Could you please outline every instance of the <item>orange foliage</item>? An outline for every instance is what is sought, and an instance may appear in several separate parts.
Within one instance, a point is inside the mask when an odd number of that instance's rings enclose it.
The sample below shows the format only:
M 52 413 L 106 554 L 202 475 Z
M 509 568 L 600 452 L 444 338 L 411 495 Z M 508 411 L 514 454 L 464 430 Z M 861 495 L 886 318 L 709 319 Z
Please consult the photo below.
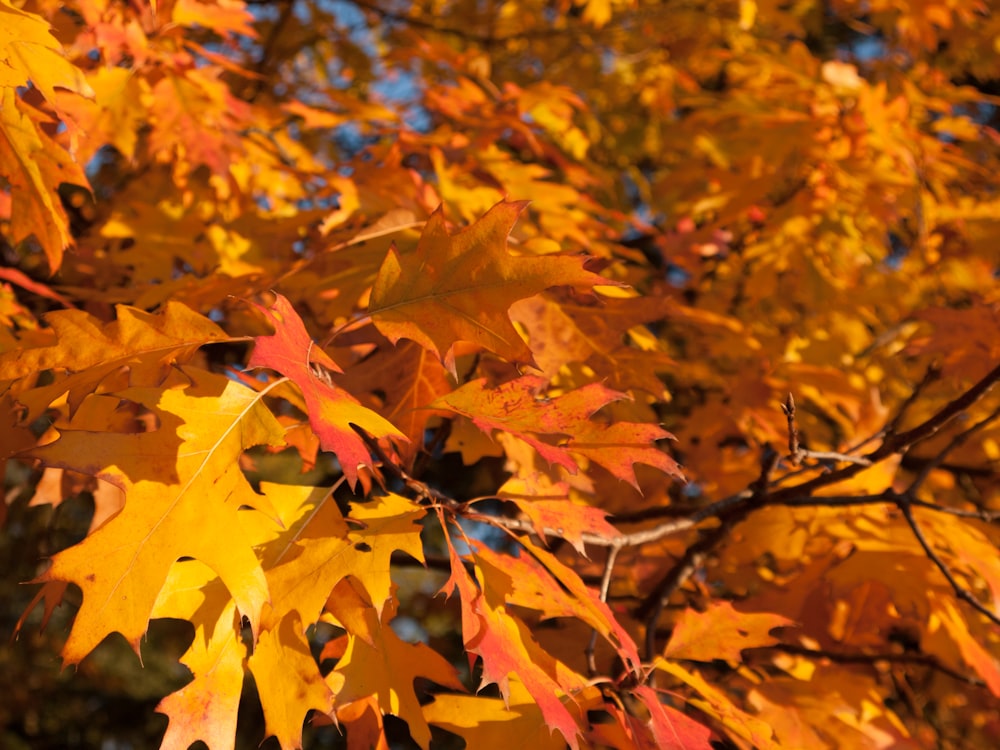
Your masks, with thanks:
M 162 748 L 234 748 L 245 678 L 254 680 L 266 734 L 284 749 L 301 747 L 318 725 L 338 725 L 349 748 L 390 747 L 391 714 L 422 749 L 452 733 L 474 748 L 843 748 L 995 747 L 1000 741 L 994 706 L 1000 694 L 1000 394 L 1000 131 L 1000 17 L 980 0 L 911 3 L 609 0 L 416 2 L 0 0 L 0 459 L 8 470 L 4 513 L 91 496 L 96 508 L 82 541 L 57 551 L 35 572 L 36 596 L 16 626 L 24 631 L 44 599 L 43 625 L 73 585 L 82 594 L 61 658 L 77 665 L 115 633 L 139 653 L 152 619 L 186 621 L 193 636 L 180 659 L 192 680 L 157 704 L 169 720 Z

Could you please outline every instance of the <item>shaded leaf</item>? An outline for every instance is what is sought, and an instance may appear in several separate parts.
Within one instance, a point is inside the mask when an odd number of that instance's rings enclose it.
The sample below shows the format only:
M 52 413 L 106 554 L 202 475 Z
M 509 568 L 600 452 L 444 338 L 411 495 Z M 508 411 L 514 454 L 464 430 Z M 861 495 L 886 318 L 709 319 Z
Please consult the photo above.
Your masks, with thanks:
M 683 612 L 676 623 L 670 640 L 663 655 L 669 658 L 709 662 L 718 659 L 734 662 L 741 661 L 743 649 L 769 646 L 779 641 L 769 633 L 772 629 L 796 624 L 788 618 L 777 614 L 736 611 L 730 602 L 722 601 L 712 605 L 704 612 L 688 609 Z

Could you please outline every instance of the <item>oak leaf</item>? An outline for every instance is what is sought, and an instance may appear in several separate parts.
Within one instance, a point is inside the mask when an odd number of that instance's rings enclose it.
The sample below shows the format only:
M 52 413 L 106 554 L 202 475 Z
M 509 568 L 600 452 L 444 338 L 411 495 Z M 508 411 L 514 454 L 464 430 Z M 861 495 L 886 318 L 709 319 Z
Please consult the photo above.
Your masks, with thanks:
M 642 463 L 654 466 L 667 474 L 682 478 L 681 470 L 673 459 L 655 446 L 655 441 L 673 436 L 655 424 L 616 422 L 602 424 L 590 418 L 606 405 L 627 397 L 596 382 L 549 400 L 538 396 L 545 385 L 544 379 L 529 375 L 489 389 L 484 378 L 474 381 L 433 402 L 432 406 L 447 409 L 467 417 L 488 435 L 495 430 L 515 435 L 529 444 L 549 463 L 559 465 L 574 475 L 581 468 L 577 458 L 584 457 L 604 467 L 616 477 L 639 489 L 633 464 Z
M 270 308 L 253 304 L 275 328 L 275 334 L 255 337 L 255 348 L 247 367 L 266 367 L 277 371 L 289 378 L 299 387 L 305 400 L 310 423 L 320 440 L 321 447 L 337 454 L 344 473 L 353 488 L 358 483 L 358 467 L 371 465 L 368 447 L 353 427 L 359 427 L 376 438 L 390 438 L 401 441 L 408 439 L 395 426 L 373 411 L 361 405 L 353 396 L 324 377 L 321 368 L 340 373 L 341 368 L 311 340 L 300 318 L 286 298 L 278 295 Z
M 579 747 L 579 721 L 577 708 L 570 696 L 586 687 L 585 680 L 565 667 L 541 649 L 524 623 L 507 611 L 507 599 L 513 595 L 513 582 L 510 576 L 484 557 L 473 556 L 478 588 L 448 539 L 452 572 L 442 591 L 449 594 L 457 589 L 461 597 L 463 638 L 467 652 L 480 656 L 483 664 L 481 686 L 496 683 L 505 700 L 510 700 L 510 680 L 514 675 L 521 681 L 538 706 L 550 730 L 559 731 L 573 750 Z
M 667 369 L 673 362 L 664 352 L 637 348 L 626 343 L 627 339 L 635 339 L 642 331 L 638 326 L 658 320 L 668 315 L 676 303 L 668 297 L 611 296 L 595 295 L 589 300 L 556 292 L 547 293 L 516 302 L 511 309 L 511 317 L 526 328 L 535 361 L 546 377 L 554 378 L 562 367 L 584 363 L 614 388 L 620 390 L 640 389 L 658 396 L 665 393 L 663 382 L 656 374 Z M 624 294 L 629 290 L 611 290 Z
M 25 85 L 29 82 L 40 91 L 50 104 L 56 105 L 55 88 L 72 90 L 85 96 L 94 96 L 82 72 L 67 59 L 61 45 L 51 34 L 49 24 L 40 16 L 20 9 L 6 0 L 0 0 L 0 88 L 14 89 Z M 5 100 L 3 106 L 6 110 L 10 103 Z
M 500 555 L 485 547 L 478 550 L 477 556 L 496 568 L 503 570 L 510 575 L 511 589 L 507 597 L 507 603 L 540 611 L 544 618 L 572 616 L 586 623 L 611 644 L 626 669 L 638 674 L 641 667 L 641 662 L 636 645 L 628 633 L 616 619 L 607 604 L 599 598 L 597 592 L 587 587 L 577 572 L 565 565 L 554 555 L 534 545 L 527 538 L 520 542 L 527 553 L 515 558 Z
M 696 691 L 702 697 L 692 698 L 687 702 L 707 715 L 716 719 L 732 734 L 750 743 L 759 750 L 779 750 L 779 746 L 773 737 L 773 730 L 766 723 L 738 708 L 721 689 L 709 683 L 699 674 L 658 656 L 653 665 L 655 669 L 660 670 L 677 678 Z
M 51 566 L 39 580 L 73 582 L 83 590 L 83 602 L 62 654 L 66 663 L 77 663 L 113 631 L 121 632 L 136 652 L 158 595 L 174 562 L 183 557 L 197 558 L 217 572 L 256 633 L 269 593 L 264 573 L 237 519 L 242 506 L 270 510 L 265 497 L 256 494 L 238 467 L 241 452 L 256 445 L 282 445 L 282 429 L 255 393 L 221 376 L 187 369 L 188 387 L 127 389 L 117 396 L 148 408 L 159 421 L 159 428 L 148 433 L 120 434 L 71 429 L 62 431 L 57 440 L 30 453 L 44 463 L 96 476 L 120 487 L 127 494 L 124 510 L 80 543 L 54 556 Z
M 321 675 L 305 635 L 305 627 L 294 612 L 280 621 L 274 628 L 263 631 L 247 664 L 254 676 L 265 718 L 265 735 L 277 737 L 282 750 L 299 750 L 302 746 L 302 725 L 309 711 L 314 709 L 327 714 L 332 708 L 334 696 Z
M 353 576 L 363 587 L 379 615 L 391 597 L 390 561 L 393 552 L 399 550 L 422 562 L 423 550 L 418 522 L 426 511 L 411 500 L 391 494 L 352 507 L 351 519 L 361 524 L 361 528 L 351 529 L 333 500 L 324 500 L 296 528 L 287 549 L 283 538 L 278 538 L 284 553 L 267 572 L 271 600 L 267 614 L 268 622 L 276 623 L 290 613 L 297 613 L 301 622 L 312 623 L 317 620 L 331 591 L 345 576 Z
M 180 661 L 192 671 L 193 680 L 161 701 L 155 710 L 167 715 L 170 720 L 159 750 L 185 750 L 200 739 L 213 750 L 232 750 L 235 744 L 237 717 L 244 678 L 244 661 L 247 649 L 237 632 L 238 615 L 236 605 L 212 569 L 197 560 L 178 562 L 172 567 L 152 613 L 153 617 L 183 618 L 193 622 L 195 631 L 191 645 Z
M 768 613 L 745 613 L 735 610 L 730 602 L 722 601 L 713 604 L 704 612 L 688 609 L 683 612 L 675 625 L 673 633 L 664 653 L 669 658 L 708 662 L 718 659 L 734 662 L 740 662 L 742 649 L 770 646 L 779 641 L 769 633 L 774 628 L 795 625 L 794 621 L 780 615 Z
M 195 25 L 210 29 L 223 37 L 229 37 L 237 33 L 254 38 L 258 35 L 250 24 L 255 19 L 241 0 L 219 0 L 214 3 L 204 3 L 197 0 L 177 0 L 173 6 L 172 19 L 175 24 L 190 26 Z
M 435 399 L 450 392 L 452 387 L 446 371 L 436 357 L 415 342 L 403 341 L 393 348 L 379 348 L 372 355 L 350 367 L 347 373 L 338 379 L 339 384 L 352 393 L 372 393 L 379 403 L 372 406 L 403 432 L 411 442 L 399 450 L 411 458 L 424 444 L 424 432 L 430 419 L 442 413 L 427 408 Z
M 435 651 L 424 643 L 407 643 L 397 635 L 388 622 L 378 623 L 375 611 L 369 607 L 365 612 L 369 632 L 374 634 L 374 643 L 366 643 L 363 638 L 352 635 L 348 637 L 346 650 L 338 663 L 335 671 L 338 676 L 343 678 L 343 687 L 337 692 L 336 707 L 374 696 L 381 713 L 395 715 L 407 722 L 411 737 L 424 750 L 428 750 L 431 735 L 412 684 L 418 678 L 425 678 L 445 687 L 464 692 L 463 686 L 454 667 Z
M 423 707 L 424 717 L 428 723 L 441 727 L 463 738 L 467 747 L 479 750 L 508 750 L 519 747 L 534 750 L 564 750 L 566 743 L 558 734 L 553 734 L 543 714 L 521 681 L 512 676 L 509 681 L 509 694 L 506 700 L 481 696 L 442 694 L 436 696 L 433 702 Z
M 68 216 L 62 204 L 58 190 L 61 184 L 68 183 L 89 188 L 90 184 L 81 166 L 63 146 L 47 134 L 41 126 L 45 116 L 16 97 L 13 88 L 0 88 L 0 176 L 4 177 L 12 189 L 10 212 L 10 241 L 17 243 L 33 235 L 43 248 L 51 271 L 60 268 L 64 249 L 73 243 Z
M 116 320 L 106 324 L 81 310 L 54 311 L 45 316 L 55 340 L 45 346 L 15 350 L 0 355 L 0 379 L 22 379 L 50 369 L 55 375 L 54 383 L 19 393 L 18 399 L 29 408 L 28 420 L 34 418 L 64 393 L 68 393 L 71 410 L 75 410 L 87 395 L 97 389 L 105 379 L 123 368 L 128 368 L 129 385 L 152 386 L 160 383 L 172 365 L 187 362 L 200 346 L 229 339 L 228 335 L 214 323 L 181 303 L 168 302 L 161 312 L 153 314 L 123 305 L 116 306 Z
M 588 534 L 610 541 L 622 534 L 607 521 L 608 513 L 600 508 L 584 505 L 565 498 L 561 499 L 539 499 L 528 496 L 516 496 L 507 488 L 513 486 L 509 479 L 498 492 L 498 496 L 512 500 L 531 522 L 537 535 L 543 540 L 551 536 L 566 539 L 580 555 L 587 557 L 584 536 Z
M 276 544 L 280 550 L 266 576 L 271 599 L 262 614 L 262 634 L 249 661 L 264 707 L 268 733 L 277 736 L 283 748 L 300 747 L 302 722 L 309 707 L 327 712 L 332 709 L 333 693 L 325 682 L 305 640 L 305 628 L 320 619 L 322 609 L 336 587 L 348 576 L 357 581 L 372 604 L 364 604 L 379 618 L 391 595 L 390 558 L 394 551 L 401 550 L 422 562 L 423 552 L 418 521 L 425 511 L 407 498 L 391 495 L 353 507 L 351 519 L 362 526 L 353 531 L 328 495 L 263 551 L 266 559 L 270 559 Z M 309 695 L 308 705 L 294 696 Z
M 658 750 L 708 750 L 713 747 L 709 741 L 711 730 L 677 710 L 661 702 L 656 691 L 648 686 L 642 685 L 633 689 L 632 693 L 636 697 L 649 713 L 649 719 L 646 725 L 650 732 L 654 743 L 652 747 Z
M 499 202 L 474 224 L 452 235 L 448 232 L 440 209 L 430 217 L 414 252 L 404 255 L 392 247 L 377 275 L 370 299 L 369 313 L 378 329 L 394 343 L 403 338 L 411 338 L 442 359 L 449 371 L 455 374 L 455 344 L 460 341 L 472 342 L 513 362 L 531 363 L 532 353 L 515 329 L 507 312 L 513 303 L 554 286 L 565 285 L 586 289 L 613 282 L 583 269 L 583 259 L 563 256 L 519 257 L 510 254 L 505 242 L 526 202 Z

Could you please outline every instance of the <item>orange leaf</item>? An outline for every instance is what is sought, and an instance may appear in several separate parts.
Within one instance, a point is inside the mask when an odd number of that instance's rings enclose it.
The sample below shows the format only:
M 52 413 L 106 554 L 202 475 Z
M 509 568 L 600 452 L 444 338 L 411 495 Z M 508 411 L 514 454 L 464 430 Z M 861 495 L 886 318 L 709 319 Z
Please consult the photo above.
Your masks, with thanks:
M 735 705 L 723 691 L 707 682 L 700 674 L 685 669 L 679 665 L 658 657 L 654 662 L 654 668 L 666 672 L 685 683 L 699 694 L 701 698 L 692 698 L 688 702 L 709 716 L 715 718 L 732 734 L 749 742 L 758 750 L 781 750 L 773 737 L 773 730 L 763 721 L 746 713 Z
M 423 444 L 425 429 L 429 420 L 439 413 L 426 407 L 435 399 L 451 391 L 452 387 L 446 372 L 440 362 L 425 349 L 410 341 L 404 341 L 392 348 L 382 340 L 386 348 L 379 348 L 369 357 L 352 366 L 339 382 L 352 393 L 370 392 L 382 395 L 379 412 L 399 428 L 411 441 L 405 451 L 408 456 L 413 456 Z
M 460 736 L 465 740 L 467 748 L 478 750 L 510 750 L 515 747 L 536 750 L 564 750 L 566 743 L 558 734 L 553 734 L 543 714 L 521 681 L 513 675 L 509 681 L 509 697 L 505 700 L 481 696 L 451 695 L 447 694 L 437 695 L 433 702 L 423 707 L 425 720 Z
M 237 633 L 236 606 L 211 569 L 196 560 L 178 562 L 173 566 L 151 616 L 188 619 L 195 625 L 195 637 L 181 660 L 193 673 L 194 679 L 179 690 L 165 697 L 155 709 L 169 717 L 169 724 L 159 750 L 187 750 L 194 742 L 201 740 L 213 750 L 233 748 L 244 676 L 243 661 L 246 657 L 246 647 Z
M 682 477 L 680 469 L 673 459 L 655 446 L 655 440 L 673 437 L 658 425 L 620 422 L 604 424 L 591 420 L 591 416 L 607 404 L 627 397 L 596 382 L 552 399 L 543 399 L 538 396 L 546 382 L 537 376 L 525 376 L 494 388 L 487 388 L 485 379 L 476 380 L 437 400 L 431 405 L 467 416 L 482 430 L 488 434 L 495 430 L 514 434 L 529 444 L 551 464 L 556 464 L 575 474 L 579 469 L 576 457 L 583 456 L 607 469 L 617 478 L 628 482 L 638 489 L 634 463 L 648 464 L 674 476 Z
M 68 89 L 86 96 L 92 96 L 93 92 L 88 85 L 82 71 L 68 60 L 60 44 L 51 34 L 48 23 L 40 16 L 17 8 L 7 0 L 0 0 L 0 79 L 0 88 L 12 90 L 25 85 L 30 81 L 43 95 L 50 104 L 56 104 L 55 87 Z M 3 106 L 4 111 L 12 105 L 5 99 Z
M 534 545 L 526 538 L 519 542 L 529 554 L 514 558 L 499 555 L 484 547 L 476 553 L 495 567 L 510 574 L 513 585 L 507 603 L 538 609 L 546 617 L 573 616 L 590 625 L 615 648 L 626 669 L 638 674 L 641 664 L 636 645 L 628 633 L 617 621 L 607 604 L 599 599 L 597 592 L 587 587 L 576 572 L 550 553 Z
M 721 601 L 713 604 L 704 612 L 688 609 L 683 612 L 675 626 L 671 639 L 666 648 L 664 655 L 670 658 L 709 662 L 719 659 L 731 662 L 740 662 L 742 649 L 769 646 L 779 641 L 769 633 L 774 628 L 795 625 L 794 621 L 780 615 L 768 613 L 745 613 L 737 611 L 728 601 Z
M 531 363 L 532 353 L 512 324 L 508 311 L 513 303 L 559 284 L 584 288 L 614 283 L 583 269 L 583 259 L 563 256 L 515 257 L 506 249 L 506 240 L 526 202 L 500 202 L 474 224 L 453 235 L 448 232 L 440 209 L 429 218 L 415 252 L 404 255 L 391 249 L 376 277 L 369 310 L 376 327 L 394 343 L 405 337 L 414 340 L 442 359 L 449 370 L 455 375 L 455 344 L 460 341 L 473 342 L 511 361 Z
M 365 525 L 359 530 L 350 530 L 334 501 L 326 500 L 309 516 L 308 523 L 295 534 L 294 553 L 266 573 L 271 594 L 270 621 L 276 622 L 290 612 L 297 612 L 301 621 L 308 624 L 316 621 L 328 596 L 340 580 L 349 575 L 360 581 L 379 615 L 391 595 L 390 564 L 392 552 L 400 550 L 423 562 L 423 550 L 418 522 L 425 512 L 419 505 L 398 495 L 390 494 L 352 507 L 351 518 Z
M 452 572 L 442 591 L 450 593 L 457 588 L 462 600 L 463 636 L 467 652 L 480 656 L 483 662 L 482 686 L 496 682 L 505 701 L 510 700 L 510 678 L 516 675 L 538 706 L 549 728 L 560 732 L 573 750 L 578 749 L 579 719 L 561 697 L 583 689 L 586 684 L 582 677 L 571 672 L 542 649 L 534 639 L 523 622 L 509 613 L 506 606 L 507 599 L 513 595 L 513 581 L 509 575 L 491 563 L 487 557 L 474 556 L 479 589 L 466 571 L 463 563 L 448 540 Z
M 650 716 L 647 726 L 651 732 L 657 750 L 709 750 L 713 747 L 709 741 L 711 730 L 682 713 L 662 703 L 657 694 L 651 687 L 643 685 L 635 688 L 632 692 L 649 712 Z
M 254 18 L 241 0 L 217 0 L 211 3 L 203 3 L 196 0 L 177 0 L 173 8 L 172 18 L 174 23 L 186 26 L 197 25 L 209 29 L 226 38 L 238 34 L 256 38 L 257 34 L 251 24 Z
M 302 747 L 302 726 L 308 712 L 313 709 L 327 714 L 332 708 L 334 695 L 322 677 L 304 634 L 304 626 L 294 613 L 283 619 L 274 629 L 263 632 L 248 662 L 256 683 L 266 723 L 266 736 L 276 736 L 283 750 Z
M 512 500 L 531 521 L 538 536 L 544 540 L 548 536 L 556 536 L 569 542 L 580 555 L 587 557 L 583 536 L 588 533 L 610 540 L 621 535 L 619 531 L 606 520 L 609 514 L 599 508 L 580 504 L 567 499 L 554 500 L 534 499 L 527 497 L 515 497 L 501 487 L 498 496 Z
M 71 409 L 75 411 L 84 398 L 113 373 L 128 367 L 130 384 L 135 386 L 158 385 L 169 371 L 170 366 L 187 361 L 199 347 L 207 343 L 228 340 L 227 334 L 210 320 L 178 302 L 168 302 L 161 312 L 154 314 L 123 305 L 116 306 L 117 320 L 106 324 L 83 311 L 71 310 L 48 313 L 45 318 L 55 336 L 55 341 L 47 346 L 14 350 L 0 355 L 0 379 L 21 379 L 49 369 L 55 372 L 55 383 L 18 394 L 18 399 L 29 407 L 29 419 L 36 417 L 63 394 L 68 392 Z

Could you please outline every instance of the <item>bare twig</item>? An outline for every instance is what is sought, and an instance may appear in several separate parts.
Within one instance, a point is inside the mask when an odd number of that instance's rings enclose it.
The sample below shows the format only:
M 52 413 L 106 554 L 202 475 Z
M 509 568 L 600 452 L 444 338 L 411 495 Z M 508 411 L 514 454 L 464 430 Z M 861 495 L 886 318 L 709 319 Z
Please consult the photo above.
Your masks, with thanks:
M 880 662 L 921 665 L 942 673 L 956 680 L 979 687 L 985 687 L 986 683 L 979 679 L 953 669 L 943 664 L 933 655 L 919 652 L 885 653 L 843 652 L 809 648 L 792 644 L 778 644 L 766 648 L 775 651 L 817 659 L 823 659 L 837 663 L 874 665 Z
M 608 551 L 608 555 L 605 564 L 600 586 L 599 595 L 601 601 L 606 603 L 614 567 L 617 558 L 622 546 L 611 546 Z M 595 654 L 598 633 L 596 629 L 593 629 L 587 646 L 585 652 L 589 674 L 591 677 L 597 674 Z
M 1000 407 L 997 407 L 986 417 L 970 427 L 954 436 L 950 442 L 935 456 L 926 463 L 906 491 L 911 494 L 924 483 L 932 471 L 939 467 L 948 455 L 965 442 L 974 434 L 981 430 L 1000 417 Z
M 964 393 L 947 404 L 930 418 L 912 429 L 901 433 L 888 432 L 882 446 L 866 456 L 875 463 L 894 453 L 902 453 L 913 445 L 932 436 L 959 414 L 967 410 L 982 398 L 1000 379 L 1000 365 L 998 365 Z
M 789 392 L 785 403 L 781 405 L 782 410 L 786 417 L 788 429 L 788 442 L 789 456 L 795 466 L 799 465 L 799 437 L 795 419 L 796 413 L 796 409 L 793 394 Z
M 771 475 L 779 459 L 779 455 L 769 444 L 764 447 L 759 476 L 750 487 L 750 496 L 746 501 L 730 510 L 719 525 L 706 533 L 686 550 L 682 557 L 660 582 L 637 610 L 637 617 L 645 620 L 646 634 L 645 650 L 648 661 L 656 656 L 656 625 L 671 595 L 686 583 L 690 576 L 701 567 L 708 554 L 727 538 L 732 527 L 765 502 Z
M 967 603 L 995 624 L 1000 625 L 1000 616 L 985 606 L 966 588 L 959 583 L 947 565 L 934 550 L 928 541 L 917 523 L 912 511 L 912 502 L 905 496 L 900 496 L 897 503 L 912 532 L 927 556 L 936 566 L 951 586 L 957 598 Z
M 808 459 L 819 461 L 829 461 L 858 464 L 866 467 L 872 465 L 872 461 L 866 457 L 853 455 L 846 453 L 831 451 L 816 451 L 800 449 L 798 453 L 794 458 L 798 459 L 797 463 L 803 460 Z

